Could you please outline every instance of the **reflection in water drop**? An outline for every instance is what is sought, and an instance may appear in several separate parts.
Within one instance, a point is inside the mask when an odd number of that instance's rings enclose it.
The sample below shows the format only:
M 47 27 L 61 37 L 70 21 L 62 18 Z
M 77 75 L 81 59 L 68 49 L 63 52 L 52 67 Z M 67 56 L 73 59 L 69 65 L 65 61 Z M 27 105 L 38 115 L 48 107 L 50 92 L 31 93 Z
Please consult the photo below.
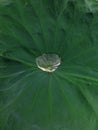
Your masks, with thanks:
M 36 58 L 36 63 L 38 67 L 39 68 L 44 71 L 48 72 L 52 72 L 56 70 L 61 63 L 61 59 L 58 55 L 54 54 L 43 54 L 43 55 Z

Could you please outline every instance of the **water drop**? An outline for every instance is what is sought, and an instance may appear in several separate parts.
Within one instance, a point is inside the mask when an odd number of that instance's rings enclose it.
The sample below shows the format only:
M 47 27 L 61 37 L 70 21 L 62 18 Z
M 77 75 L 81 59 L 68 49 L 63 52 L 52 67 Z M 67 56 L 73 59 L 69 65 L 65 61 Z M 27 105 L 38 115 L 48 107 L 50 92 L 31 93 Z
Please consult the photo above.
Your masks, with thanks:
M 56 70 L 61 63 L 61 58 L 56 54 L 44 54 L 36 58 L 36 63 L 38 67 L 39 68 L 44 71 L 48 72 L 52 72 Z

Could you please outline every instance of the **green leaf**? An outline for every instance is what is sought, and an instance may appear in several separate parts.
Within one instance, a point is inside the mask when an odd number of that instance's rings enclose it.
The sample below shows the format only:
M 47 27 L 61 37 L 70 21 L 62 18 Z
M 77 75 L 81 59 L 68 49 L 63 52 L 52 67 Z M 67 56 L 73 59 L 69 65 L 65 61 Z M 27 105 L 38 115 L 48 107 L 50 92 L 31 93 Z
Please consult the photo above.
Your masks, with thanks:
M 74 0 L 17 0 L 11 1 L 5 0 L 1 0 L 0 5 L 0 130 L 98 130 L 98 73 L 98 2 L 90 0 L 91 1 L 86 0 L 82 1 Z M 46 54 L 55 54 L 59 56 L 61 60 L 61 63 L 55 71 L 51 72 L 46 72 L 41 70 L 37 66 L 36 62 L 36 58 Z M 43 58 L 43 64 L 45 59 Z M 49 62 L 47 59 L 47 63 Z

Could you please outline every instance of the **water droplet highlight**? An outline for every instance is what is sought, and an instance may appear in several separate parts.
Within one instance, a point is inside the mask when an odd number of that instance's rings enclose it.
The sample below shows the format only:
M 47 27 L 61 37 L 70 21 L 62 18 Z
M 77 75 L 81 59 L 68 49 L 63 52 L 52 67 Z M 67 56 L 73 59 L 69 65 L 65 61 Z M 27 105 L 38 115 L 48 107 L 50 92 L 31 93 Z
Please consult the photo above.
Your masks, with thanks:
M 61 58 L 56 54 L 44 54 L 36 58 L 36 63 L 38 67 L 39 68 L 44 71 L 48 72 L 52 72 L 56 70 L 61 63 Z

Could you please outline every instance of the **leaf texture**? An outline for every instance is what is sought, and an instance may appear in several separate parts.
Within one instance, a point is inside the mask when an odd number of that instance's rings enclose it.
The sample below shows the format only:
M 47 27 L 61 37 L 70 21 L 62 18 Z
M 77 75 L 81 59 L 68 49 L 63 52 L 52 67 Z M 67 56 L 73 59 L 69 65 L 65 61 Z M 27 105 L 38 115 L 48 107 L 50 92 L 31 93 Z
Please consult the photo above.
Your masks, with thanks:
M 0 3 L 0 130 L 98 130 L 98 63 L 98 2 L 90 0 L 91 1 L 86 0 L 80 1 L 76 0 L 13 0 L 15 1 L 2 0 Z M 58 54 L 61 58 L 61 64 L 57 70 L 52 73 L 44 72 L 37 67 L 36 62 L 36 57 L 46 53 L 47 54 Z

